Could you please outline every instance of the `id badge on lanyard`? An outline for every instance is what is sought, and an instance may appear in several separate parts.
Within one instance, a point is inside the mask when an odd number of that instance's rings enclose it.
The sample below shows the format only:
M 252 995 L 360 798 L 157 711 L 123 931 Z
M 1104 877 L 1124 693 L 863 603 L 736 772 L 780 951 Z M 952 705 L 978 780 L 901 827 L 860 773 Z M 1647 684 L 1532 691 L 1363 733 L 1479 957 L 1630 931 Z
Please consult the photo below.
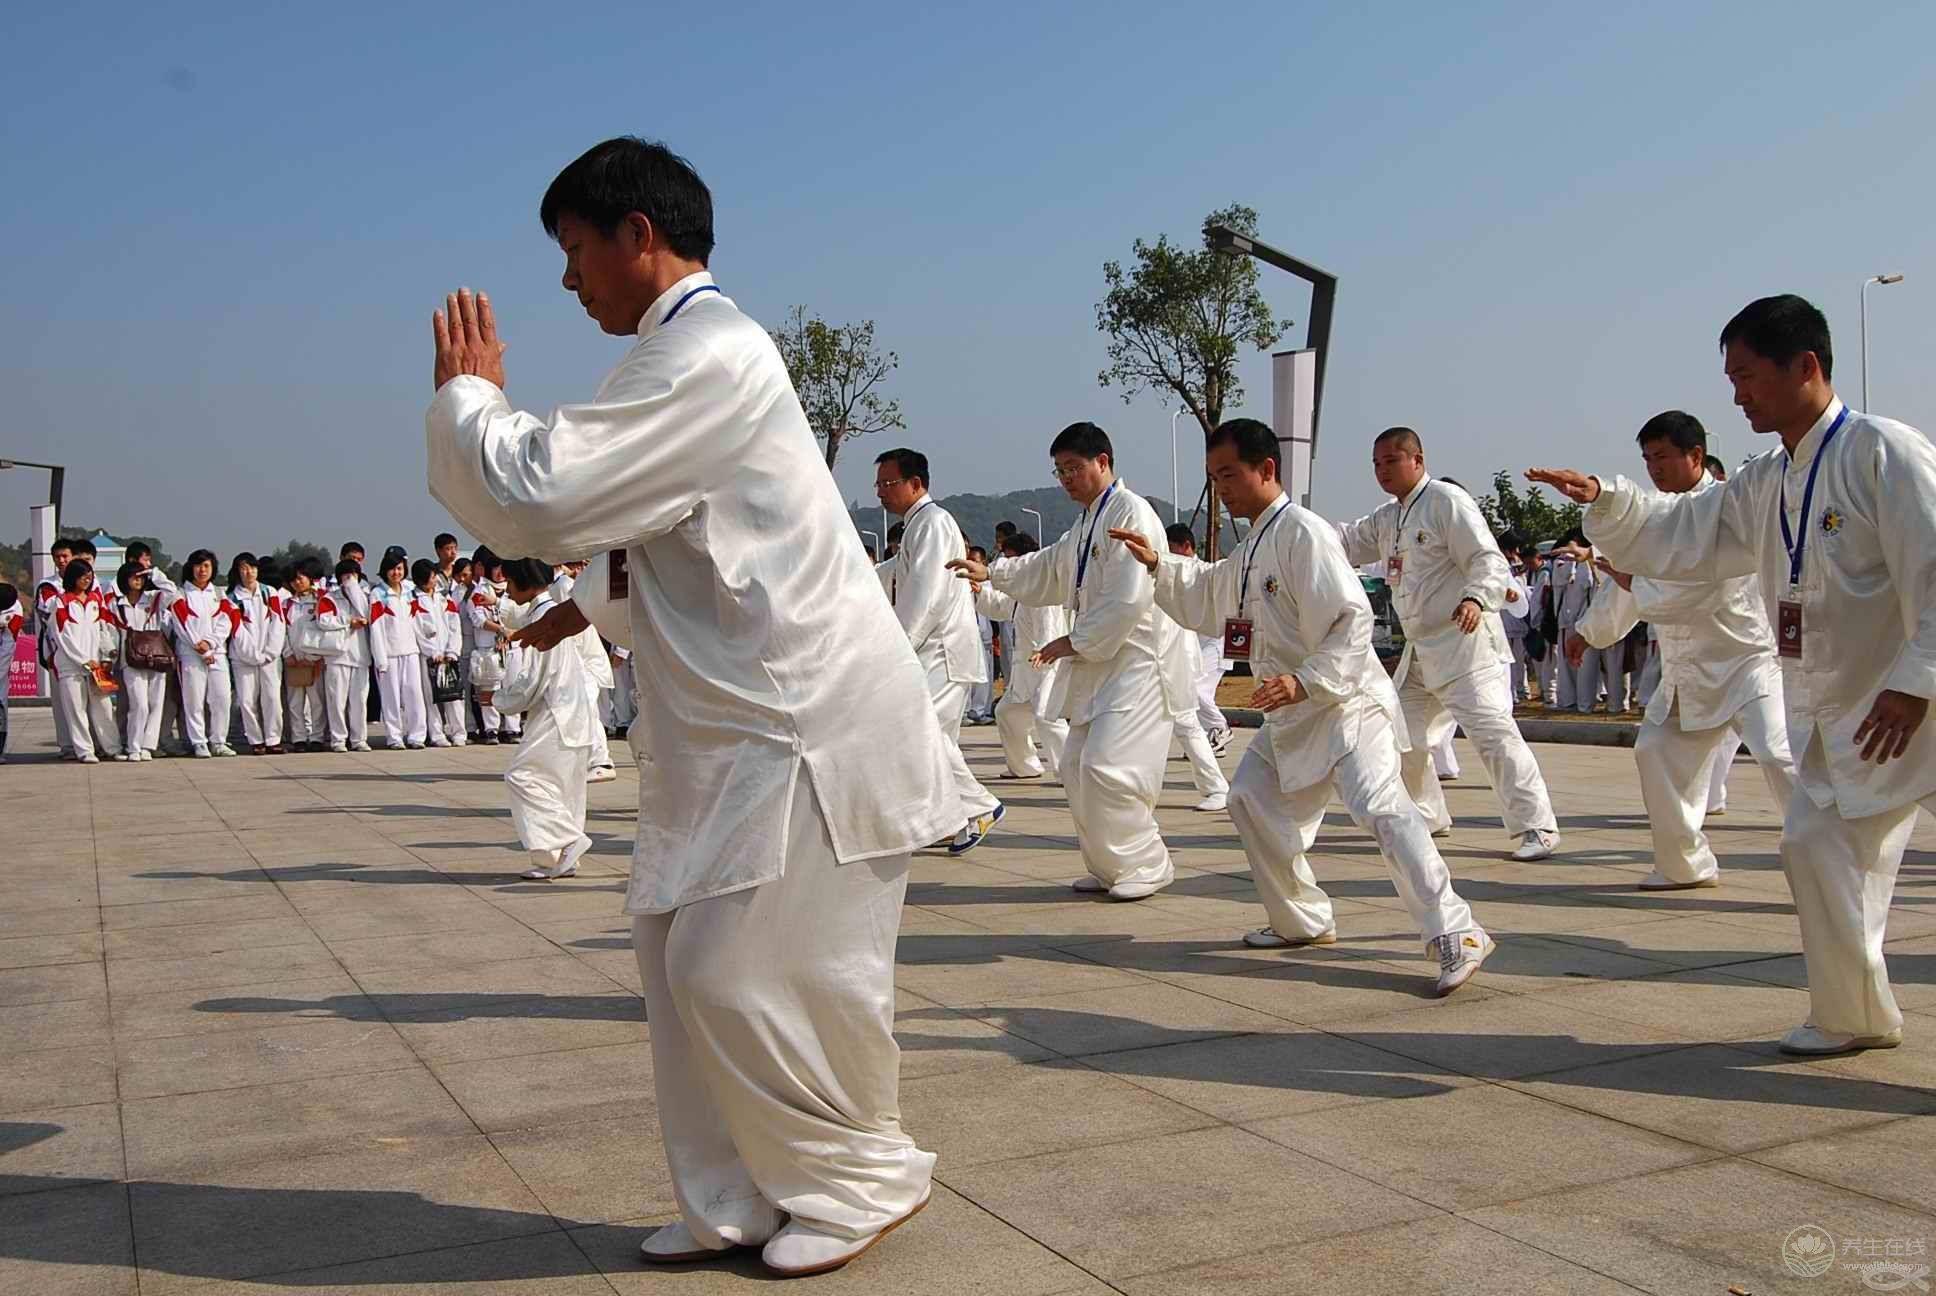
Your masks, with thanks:
M 1803 613 L 1799 588 L 1791 588 L 1789 598 L 1777 604 L 1776 645 L 1778 656 L 1799 659 L 1802 655 Z
M 1238 616 L 1226 618 L 1223 639 L 1223 655 L 1231 660 L 1248 661 L 1253 657 L 1254 635 L 1254 621 L 1244 615 L 1251 569 L 1264 539 L 1270 530 L 1289 508 L 1285 505 L 1279 508 L 1254 533 L 1241 568 Z M 1265 581 L 1266 593 L 1274 592 L 1276 586 L 1274 577 Z
M 1253 620 L 1246 618 L 1232 617 L 1225 620 L 1222 655 L 1233 660 L 1249 660 L 1252 654 Z
M 1799 520 L 1799 531 L 1791 530 L 1784 500 L 1777 501 L 1782 536 L 1790 561 L 1790 578 L 1787 598 L 1777 603 L 1776 648 L 1779 657 L 1798 659 L 1803 656 L 1803 633 L 1802 576 L 1804 555 L 1809 535 L 1816 481 L 1837 432 L 1849 414 L 1845 405 L 1824 434 L 1811 463 L 1803 494 Z

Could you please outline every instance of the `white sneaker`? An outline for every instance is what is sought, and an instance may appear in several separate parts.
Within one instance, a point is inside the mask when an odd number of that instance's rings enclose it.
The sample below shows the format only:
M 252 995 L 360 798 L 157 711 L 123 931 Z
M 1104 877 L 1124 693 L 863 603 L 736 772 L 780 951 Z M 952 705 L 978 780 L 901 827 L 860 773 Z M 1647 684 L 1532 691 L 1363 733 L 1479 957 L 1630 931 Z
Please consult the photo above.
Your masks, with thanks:
M 1787 1054 L 1806 1056 L 1830 1056 L 1870 1049 L 1887 1049 L 1899 1046 L 1903 1037 L 1900 1027 L 1881 1035 L 1859 1036 L 1824 1031 L 1808 1022 L 1789 1031 L 1779 1045 L 1780 1052 Z
M 450 746 L 449 741 L 441 737 L 435 737 L 430 739 L 428 745 L 433 748 L 444 748 Z
M 843 1267 L 876 1245 L 887 1235 L 925 1208 L 931 1198 L 925 1197 L 915 1207 L 877 1232 L 860 1238 L 855 1238 L 823 1232 L 797 1220 L 791 1220 L 765 1244 L 761 1260 L 769 1270 L 786 1277 L 799 1277 L 828 1272 Z
M 111 759 L 117 762 L 127 762 L 138 758 L 138 756 L 131 756 L 127 751 L 113 753 Z
M 1226 810 L 1228 802 L 1228 793 L 1216 793 L 1206 797 L 1194 806 L 1194 810 L 1201 812 L 1213 812 Z
M 197 759 L 207 759 L 211 757 L 211 752 L 206 746 L 198 746 L 193 749 L 193 757 Z
M 1086 874 L 1075 879 L 1071 884 L 1071 889 L 1080 893 L 1102 893 L 1109 889 L 1106 883 L 1092 875 Z
M 353 743 L 348 750 L 359 753 L 370 753 L 372 749 L 368 741 Z
M 1523 836 L 1520 846 L 1511 852 L 1510 859 L 1521 862 L 1532 862 L 1550 858 L 1561 840 L 1558 833 L 1539 830 L 1529 830 Z
M 78 757 L 79 763 L 90 765 L 101 763 L 100 758 L 95 754 L 91 752 Z
M 648 1264 L 669 1265 L 698 1263 L 726 1257 L 752 1246 L 762 1245 L 763 1240 L 735 1242 L 718 1249 L 702 1246 L 683 1222 L 676 1221 L 661 1227 L 643 1241 L 640 1247 L 641 1260 Z
M 1242 939 L 1245 946 L 1262 949 L 1335 944 L 1337 940 L 1336 929 L 1329 929 L 1314 936 L 1294 938 L 1282 936 L 1269 927 L 1245 933 Z
M 1638 884 L 1639 889 L 1645 891 L 1668 891 L 1713 888 L 1718 886 L 1718 874 L 1711 874 L 1690 882 L 1679 882 L 1668 878 L 1655 869 Z
M 216 744 L 211 749 L 213 756 L 222 758 L 233 757 L 237 755 L 236 751 L 232 748 L 225 744 Z
M 588 783 L 602 783 L 614 781 L 618 778 L 614 767 L 609 765 L 592 767 L 588 776 Z
M 1474 928 L 1441 936 L 1433 942 L 1438 954 L 1441 968 L 1436 987 L 1437 997 L 1447 996 L 1467 982 L 1497 946 L 1483 929 Z

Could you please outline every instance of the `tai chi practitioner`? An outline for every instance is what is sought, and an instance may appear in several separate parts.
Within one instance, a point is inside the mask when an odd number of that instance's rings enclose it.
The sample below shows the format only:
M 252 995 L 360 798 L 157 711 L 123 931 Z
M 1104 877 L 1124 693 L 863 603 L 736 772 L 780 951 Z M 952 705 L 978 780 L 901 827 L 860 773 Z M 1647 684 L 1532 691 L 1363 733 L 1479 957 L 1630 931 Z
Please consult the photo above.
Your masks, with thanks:
M 1174 740 L 1181 745 L 1200 799 L 1193 808 L 1200 812 L 1213 812 L 1227 809 L 1229 784 L 1218 763 L 1217 752 L 1199 720 L 1197 710 L 1194 706 L 1175 720 Z M 1186 627 L 1178 627 L 1184 632 L 1172 635 L 1169 650 L 1178 659 L 1170 668 L 1195 684 L 1203 674 L 1200 637 Z M 1221 643 L 1216 650 L 1221 655 Z
M 1200 666 L 1195 677 L 1198 722 L 1216 756 L 1221 757 L 1227 750 L 1230 738 L 1229 723 L 1217 701 L 1217 692 L 1225 672 L 1221 637 L 1198 635 Z M 1197 559 L 1195 535 L 1188 526 L 1176 522 L 1165 529 L 1169 553 L 1186 558 Z
M 1777 805 L 1787 806 L 1794 788 L 1794 767 L 1787 739 L 1781 675 L 1756 579 L 1746 574 L 1719 581 L 1669 582 L 1608 570 L 1613 586 L 1586 614 L 1566 643 L 1569 658 L 1579 658 L 1587 647 L 1621 643 L 1641 618 L 1658 629 L 1662 680 L 1650 702 L 1633 751 L 1653 836 L 1655 868 L 1639 885 L 1648 890 L 1712 887 L 1718 883 L 1718 863 L 1700 825 L 1709 808 L 1710 770 L 1719 759 L 1731 760 L 1738 741 L 1734 725 L 1747 735 Z M 1704 471 L 1706 432 L 1692 415 L 1671 410 L 1647 421 L 1637 437 L 1654 487 L 1661 492 L 1698 495 L 1721 489 Z
M 63 573 L 63 592 L 53 608 L 55 630 L 56 702 L 65 711 L 75 759 L 84 764 L 98 764 L 97 747 L 116 760 L 127 760 L 117 729 L 111 695 L 102 686 L 118 647 L 111 614 L 95 587 L 95 572 L 87 560 L 73 559 Z
M 1197 705 L 1186 658 L 1171 649 L 1180 628 L 1154 606 L 1151 576 L 1125 549 L 1106 540 L 1111 527 L 1155 536 L 1162 528 L 1153 509 L 1114 475 L 1112 445 L 1103 429 L 1086 421 L 1066 427 L 1050 445 L 1055 476 L 1084 513 L 1053 547 L 987 567 L 964 560 L 954 565 L 968 580 L 986 582 L 1022 605 L 1070 608 L 1071 630 L 1033 655 L 1038 667 L 1067 661 L 1051 688 L 1049 710 L 1071 723 L 1060 770 L 1087 873 L 1071 884 L 1079 892 L 1106 892 L 1115 900 L 1139 900 L 1170 885 L 1174 869 L 1154 813 L 1177 721 Z
M 601 558 L 607 569 L 583 592 L 606 637 L 634 649 L 641 689 L 639 838 L 627 901 L 651 1027 L 658 1116 L 681 1218 L 644 1242 L 646 1261 L 684 1264 L 738 1246 L 762 1246 L 765 1264 L 788 1276 L 843 1266 L 927 1203 L 934 1160 L 900 1128 L 892 964 L 912 852 L 955 830 L 965 818 L 920 664 L 857 544 L 844 504 L 769 334 L 722 295 L 704 266 L 712 245 L 710 196 L 692 169 L 662 146 L 624 138 L 599 145 L 555 180 L 540 211 L 566 256 L 565 282 L 609 334 L 638 337 L 592 402 L 562 406 L 548 423 L 509 407 L 489 302 L 460 293 L 437 318 L 439 394 L 427 417 L 431 491 L 469 531 L 503 552 Z M 533 649 L 553 651 L 589 623 L 579 594 L 518 633 Z
M 1259 948 L 1332 943 L 1336 938 L 1332 904 L 1311 873 L 1307 856 L 1334 790 L 1359 826 L 1374 835 L 1408 914 L 1439 963 L 1438 994 L 1449 994 L 1472 976 L 1495 947 L 1456 892 L 1424 818 L 1404 788 L 1400 760 L 1406 732 L 1396 692 L 1370 646 L 1374 617 L 1356 569 L 1347 557 L 1331 524 L 1293 503 L 1281 488 L 1279 445 L 1270 428 L 1254 419 L 1233 419 L 1222 424 L 1208 439 L 1207 470 L 1234 515 L 1251 519 L 1249 533 L 1234 555 L 1213 565 L 1159 555 L 1139 533 L 1123 528 L 1110 533 L 1155 574 L 1157 605 L 1198 632 L 1219 631 L 1228 657 L 1250 661 L 1259 685 L 1254 704 L 1266 712 L 1264 729 L 1239 763 L 1229 803 L 1270 923 L 1244 939 Z
M 235 630 L 228 642 L 229 665 L 245 737 L 253 754 L 282 754 L 282 727 L 281 662 L 286 640 L 280 598 L 260 584 L 256 556 L 245 552 L 233 557 L 228 578 L 228 603 L 236 609 Z
M 1373 465 L 1380 487 L 1394 498 L 1366 517 L 1338 526 L 1347 556 L 1353 564 L 1384 560 L 1395 609 L 1406 630 L 1407 648 L 1394 678 L 1412 745 L 1404 757 L 1405 785 L 1435 831 L 1450 828 L 1452 819 L 1432 766 L 1432 750 L 1455 724 L 1462 729 L 1486 767 L 1509 835 L 1517 842 L 1511 858 L 1526 862 L 1551 856 L 1560 839 L 1542 773 L 1514 720 L 1509 679 L 1510 656 L 1498 612 L 1515 586 L 1506 561 L 1469 492 L 1428 476 L 1421 440 L 1412 429 L 1395 426 L 1374 439 Z
M 122 632 L 123 644 L 120 665 L 120 679 L 126 707 L 124 748 L 130 761 L 152 760 L 159 743 L 163 707 L 169 671 L 138 667 L 127 658 L 126 641 L 133 632 L 158 632 L 166 637 L 168 630 L 168 592 L 148 586 L 149 571 L 136 561 L 123 562 L 116 575 L 117 592 L 111 604 L 113 619 Z
M 372 659 L 369 628 L 372 612 L 372 599 L 357 560 L 346 557 L 337 563 L 332 591 L 318 601 L 318 622 L 327 632 L 342 631 L 342 655 L 330 658 L 325 669 L 325 697 L 330 749 L 336 751 L 370 752 L 367 736 L 367 708 Z
M 237 625 L 239 613 L 214 584 L 215 554 L 200 548 L 190 554 L 182 569 L 185 580 L 171 605 L 173 637 L 183 697 L 183 720 L 193 755 L 198 758 L 235 756 L 235 751 L 226 743 L 232 696 L 227 644 Z
M 948 743 L 949 765 L 968 820 L 954 835 L 948 853 L 960 856 L 978 845 L 1006 813 L 1004 805 L 975 778 L 961 752 L 958 742 L 971 685 L 988 680 L 972 591 L 950 574 L 949 565 L 966 559 L 967 543 L 955 519 L 929 496 L 929 468 L 926 456 L 910 449 L 896 449 L 877 457 L 876 493 L 883 507 L 902 516 L 903 536 L 887 573 L 887 586 L 894 611 L 926 673 L 936 719 Z
M 570 642 L 551 651 L 519 652 L 514 668 L 492 693 L 497 711 L 524 715 L 523 739 L 505 774 L 515 828 L 531 862 L 524 879 L 549 881 L 576 874 L 580 860 L 593 843 L 584 830 L 589 766 L 594 731 L 599 729 L 582 658 Z M 550 567 L 534 559 L 518 559 L 504 563 L 514 628 L 537 620 L 554 606 Z
M 1068 611 L 1061 606 L 1027 607 L 983 582 L 976 590 L 977 607 L 991 618 L 1011 628 L 1008 644 L 1008 682 L 996 708 L 996 721 L 1009 777 L 1030 780 L 1047 773 L 1058 778 L 1070 725 L 1048 707 L 1056 677 L 1064 669 L 1059 662 L 1038 667 L 1032 660 L 1044 647 L 1069 633 Z M 1004 558 L 1018 558 L 1037 552 L 1040 544 L 1029 533 L 1017 532 L 1003 538 L 999 547 Z
M 1759 298 L 1736 315 L 1721 333 L 1727 376 L 1754 431 L 1778 433 L 1783 448 L 1754 458 L 1715 490 L 1668 495 L 1643 492 L 1622 478 L 1606 482 L 1568 471 L 1536 470 L 1528 475 L 1588 505 L 1586 528 L 1616 566 L 1661 580 L 1714 581 L 1754 573 L 1773 620 L 1791 749 L 1799 748 L 1797 790 L 1787 804 L 1780 852 L 1799 920 L 1811 999 L 1810 1019 L 1784 1037 L 1785 1052 L 1816 1055 L 1898 1045 L 1903 1021 L 1888 982 L 1883 947 L 1895 879 L 1920 806 L 1936 811 L 1936 732 L 1924 723 L 1936 685 L 1936 449 L 1916 428 L 1848 408 L 1832 390 L 1830 332 L 1820 311 L 1797 296 Z
M 588 692 L 588 703 L 595 706 L 597 690 L 611 687 L 614 680 L 611 663 L 596 629 L 589 627 L 575 637 L 574 646 L 584 667 L 581 677 Z M 588 775 L 589 782 L 608 782 L 616 779 L 616 772 L 603 726 L 599 725 L 595 734 Z M 587 564 L 581 562 L 562 564 L 555 573 L 550 589 L 554 603 L 563 603 L 572 597 L 576 581 Z
M 406 561 L 402 553 L 392 553 L 379 571 L 380 584 L 373 589 L 370 600 L 370 653 L 381 697 L 381 715 L 389 749 L 421 749 L 426 746 L 428 721 L 424 695 L 420 642 L 415 622 L 420 595 L 405 579 Z

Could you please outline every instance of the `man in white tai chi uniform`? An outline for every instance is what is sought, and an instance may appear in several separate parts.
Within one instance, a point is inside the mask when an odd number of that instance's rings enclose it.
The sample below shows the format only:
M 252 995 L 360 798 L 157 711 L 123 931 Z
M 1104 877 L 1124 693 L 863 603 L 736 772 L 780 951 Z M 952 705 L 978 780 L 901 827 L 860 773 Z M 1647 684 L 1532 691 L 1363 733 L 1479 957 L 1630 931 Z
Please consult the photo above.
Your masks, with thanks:
M 1739 725 L 1762 768 L 1777 805 L 1786 806 L 1794 789 L 1794 768 L 1787 739 L 1780 672 L 1759 589 L 1752 574 L 1708 582 L 1662 582 L 1609 569 L 1612 588 L 1592 605 L 1565 644 L 1569 659 L 1579 660 L 1588 648 L 1620 644 L 1641 619 L 1657 627 L 1661 681 L 1651 698 L 1635 746 L 1635 759 L 1654 842 L 1655 868 L 1639 885 L 1649 891 L 1717 886 L 1719 867 L 1701 825 L 1709 806 L 1709 767 L 1717 759 L 1732 760 Z M 1721 489 L 1704 471 L 1706 433 L 1697 419 L 1681 411 L 1667 411 L 1648 420 L 1637 437 L 1654 488 L 1673 494 L 1702 494 Z
M 1406 653 L 1394 677 L 1412 746 L 1403 759 L 1405 784 L 1435 832 L 1450 828 L 1452 820 L 1432 765 L 1431 750 L 1454 723 L 1463 730 L 1487 769 L 1509 835 L 1517 842 L 1511 858 L 1527 862 L 1551 856 L 1560 839 L 1543 776 L 1513 717 L 1509 672 L 1511 660 L 1499 612 L 1514 584 L 1509 567 L 1469 492 L 1428 476 L 1420 437 L 1411 428 L 1393 427 L 1381 433 L 1373 444 L 1373 473 L 1392 500 L 1364 518 L 1338 526 L 1347 556 L 1354 565 L 1384 560 L 1395 608 L 1407 635 Z
M 1357 572 L 1346 557 L 1331 524 L 1293 503 L 1281 488 L 1279 445 L 1271 428 L 1254 419 L 1231 419 L 1208 439 L 1207 469 L 1234 515 L 1251 519 L 1250 532 L 1234 556 L 1214 564 L 1157 554 L 1150 542 L 1129 528 L 1110 533 L 1155 574 L 1157 605 L 1189 629 L 1219 633 L 1226 656 L 1250 660 L 1259 685 L 1253 704 L 1267 713 L 1264 731 L 1248 748 L 1233 781 L 1229 805 L 1271 923 L 1244 939 L 1259 948 L 1332 943 L 1336 938 L 1331 902 L 1310 871 L 1307 855 L 1334 790 L 1359 826 L 1374 834 L 1400 898 L 1441 968 L 1436 988 L 1441 996 L 1465 984 L 1494 947 L 1456 891 L 1423 817 L 1402 783 L 1400 761 L 1405 732 L 1397 695 L 1371 648 L 1373 614 Z
M 1196 681 L 1198 705 L 1197 714 L 1199 724 L 1205 733 L 1216 756 L 1221 757 L 1227 752 L 1230 740 L 1230 725 L 1217 700 L 1217 692 L 1226 670 L 1220 635 L 1198 636 L 1201 665 Z M 1175 523 L 1166 528 L 1169 553 L 1193 559 L 1198 558 L 1194 534 L 1187 525 Z
M 599 145 L 561 172 L 542 200 L 541 221 L 566 255 L 563 282 L 607 334 L 638 338 L 591 403 L 561 406 L 548 423 L 507 403 L 495 325 L 487 300 L 457 293 L 436 319 L 438 394 L 426 420 L 431 491 L 466 529 L 503 553 L 595 558 L 568 601 L 517 634 L 529 649 L 560 652 L 589 623 L 635 651 L 646 722 L 632 741 L 641 766 L 638 838 L 627 899 L 651 1027 L 659 1125 L 682 1218 L 644 1242 L 645 1260 L 679 1264 L 762 1243 L 765 1264 L 790 1276 L 844 1265 L 927 1202 L 933 1161 L 900 1128 L 897 1049 L 892 1037 L 893 959 L 911 852 L 956 828 L 964 818 L 920 667 L 869 567 L 773 342 L 720 292 L 705 267 L 713 245 L 711 196 L 691 166 L 660 145 L 620 138 Z
M 973 593 L 949 571 L 948 563 L 965 558 L 968 544 L 956 520 L 929 495 L 929 460 L 920 452 L 903 448 L 885 452 L 877 458 L 876 494 L 883 508 L 902 516 L 904 529 L 898 552 L 886 565 L 885 581 L 895 613 L 924 669 L 936 719 L 948 743 L 948 755 L 956 789 L 968 817 L 948 847 L 950 855 L 961 855 L 978 845 L 1006 812 L 1002 804 L 974 777 L 959 748 L 959 736 L 971 686 L 988 681 L 987 663 L 979 641 Z
M 1936 732 L 1924 723 L 1936 685 L 1936 448 L 1912 426 L 1851 410 L 1833 393 L 1830 331 L 1818 308 L 1786 294 L 1752 301 L 1720 334 L 1727 376 L 1753 430 L 1780 436 L 1782 449 L 1757 456 L 1716 489 L 1674 496 L 1644 492 L 1620 477 L 1608 483 L 1567 470 L 1532 470 L 1528 475 L 1588 505 L 1587 531 L 1617 567 L 1663 580 L 1712 581 L 1755 572 L 1774 625 L 1791 746 L 1799 746 L 1798 786 L 1786 810 L 1780 853 L 1798 914 L 1811 998 L 1810 1018 L 1781 1041 L 1785 1052 L 1819 1055 L 1898 1045 L 1903 1019 L 1890 989 L 1882 950 L 1896 876 L 1920 805 L 1936 812 Z
M 1060 770 L 1087 872 L 1071 884 L 1079 892 L 1106 892 L 1114 900 L 1140 900 L 1171 884 L 1175 873 L 1154 814 L 1176 721 L 1196 707 L 1193 684 L 1182 655 L 1170 650 L 1179 627 L 1155 607 L 1150 574 L 1123 547 L 1106 539 L 1112 526 L 1154 535 L 1162 529 L 1153 509 L 1114 475 L 1112 446 L 1104 430 L 1086 421 L 1066 427 L 1050 445 L 1055 475 L 1084 514 L 1052 548 L 997 561 L 992 568 L 966 559 L 952 565 L 968 580 L 987 583 L 1022 605 L 1070 607 L 1071 631 L 1034 655 L 1038 667 L 1067 660 L 1051 688 L 1050 711 L 1071 723 Z
M 1056 662 L 1040 668 L 1031 661 L 1044 647 L 1069 633 L 1068 611 L 1060 606 L 1033 607 L 1020 604 L 984 583 L 975 590 L 978 610 L 1007 628 L 1008 681 L 995 712 L 1009 778 L 1035 780 L 1047 772 L 1058 777 L 1069 728 L 1067 721 L 1047 709 L 1055 678 L 1064 668 Z M 1012 531 L 998 541 L 1002 557 L 1019 557 L 1039 551 L 1039 543 L 1029 533 Z

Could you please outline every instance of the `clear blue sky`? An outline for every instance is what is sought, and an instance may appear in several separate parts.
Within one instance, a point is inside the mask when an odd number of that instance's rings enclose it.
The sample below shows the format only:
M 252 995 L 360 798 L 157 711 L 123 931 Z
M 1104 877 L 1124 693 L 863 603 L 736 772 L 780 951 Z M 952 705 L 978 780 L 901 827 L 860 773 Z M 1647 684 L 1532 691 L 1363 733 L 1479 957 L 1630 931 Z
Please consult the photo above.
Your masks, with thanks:
M 1111 431 L 1132 484 L 1168 494 L 1168 406 L 1158 397 L 1127 405 L 1098 387 L 1100 263 L 1161 232 L 1189 238 L 1208 209 L 1239 200 L 1259 210 L 1264 237 L 1342 276 L 1317 481 L 1320 507 L 1337 515 L 1373 506 L 1368 438 L 1392 422 L 1424 431 L 1433 468 L 1479 484 L 1497 467 L 1544 460 L 1634 472 L 1633 429 L 1662 407 L 1694 410 L 1737 461 L 1753 439 L 1729 403 L 1713 341 L 1725 318 L 1754 295 L 1796 290 L 1824 306 L 1837 333 L 1839 387 L 1858 400 L 1857 287 L 1865 274 L 1902 270 L 1908 283 L 1871 292 L 1872 386 L 1877 410 L 1936 428 L 1936 150 L 1935 9 L 1925 5 L 1313 6 L 1270 4 L 575 6 L 7 6 L 0 226 L 8 267 L 0 315 L 1 454 L 69 463 L 69 517 L 159 535 L 175 553 L 346 537 L 421 550 L 444 521 L 425 491 L 421 413 L 431 393 L 427 314 L 456 285 L 488 288 L 508 337 L 511 398 L 533 409 L 587 396 L 620 352 L 557 286 L 562 261 L 536 224 L 536 201 L 557 169 L 599 138 L 628 132 L 663 138 L 694 160 L 717 197 L 717 276 L 745 310 L 770 323 L 797 301 L 836 321 L 870 316 L 903 362 L 893 384 L 942 494 L 1046 484 L 1046 440 L 1067 421 L 1092 417 Z M 43 477 L 0 472 L 0 536 L 20 538 Z M 873 437 L 849 446 L 843 493 L 869 499 Z M 1268 418 L 1268 364 L 1247 361 L 1248 411 Z M 1272 302 L 1303 325 L 1303 286 L 1273 273 Z

